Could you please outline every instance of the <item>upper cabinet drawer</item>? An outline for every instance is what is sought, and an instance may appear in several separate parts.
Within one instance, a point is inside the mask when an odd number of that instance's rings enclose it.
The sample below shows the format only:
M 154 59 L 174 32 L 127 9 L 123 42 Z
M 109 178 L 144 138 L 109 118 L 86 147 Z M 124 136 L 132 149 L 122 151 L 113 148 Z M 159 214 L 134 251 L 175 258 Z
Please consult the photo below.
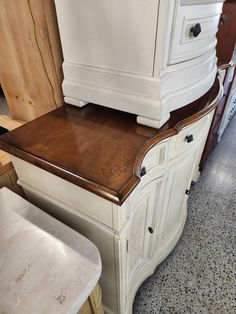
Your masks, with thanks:
M 175 17 L 173 23 L 171 43 L 169 58 L 169 64 L 173 64 L 189 60 L 198 57 L 211 49 L 214 49 L 216 44 L 216 33 L 218 29 L 218 23 L 222 8 L 223 1 L 205 0 L 183 0 L 176 2 L 176 6 Z
M 182 154 L 186 154 L 186 152 L 196 146 L 196 142 L 197 144 L 202 138 L 207 136 L 207 134 L 214 112 L 213 110 L 211 113 L 202 118 L 198 121 L 182 129 L 177 135 L 172 137 L 170 143 L 170 159 L 171 159 Z

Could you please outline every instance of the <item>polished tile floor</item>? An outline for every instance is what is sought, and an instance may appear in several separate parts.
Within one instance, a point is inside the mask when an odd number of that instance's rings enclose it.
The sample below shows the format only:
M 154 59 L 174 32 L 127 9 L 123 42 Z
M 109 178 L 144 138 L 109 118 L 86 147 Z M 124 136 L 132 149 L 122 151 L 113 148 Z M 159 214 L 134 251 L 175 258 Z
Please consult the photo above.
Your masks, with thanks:
M 164 262 L 158 266 L 154 274 L 146 280 L 140 288 L 135 298 L 133 313 L 138 314 L 203 314 L 236 314 L 236 114 L 225 132 L 221 140 L 211 155 L 199 180 L 192 188 L 188 206 L 188 217 L 184 231 L 181 238 L 176 247 Z

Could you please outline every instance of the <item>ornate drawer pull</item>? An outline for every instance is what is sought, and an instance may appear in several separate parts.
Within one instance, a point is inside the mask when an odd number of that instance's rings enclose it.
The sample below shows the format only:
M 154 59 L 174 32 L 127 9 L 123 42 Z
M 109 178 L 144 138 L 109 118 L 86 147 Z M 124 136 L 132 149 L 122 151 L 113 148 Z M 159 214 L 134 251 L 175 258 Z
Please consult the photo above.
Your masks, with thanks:
M 188 134 L 185 138 L 185 139 L 187 142 L 188 143 L 192 142 L 193 140 L 193 134 L 189 135 Z
M 191 27 L 190 32 L 191 34 L 192 32 L 192 36 L 196 38 L 201 32 L 202 31 L 200 23 L 197 23 L 195 26 Z

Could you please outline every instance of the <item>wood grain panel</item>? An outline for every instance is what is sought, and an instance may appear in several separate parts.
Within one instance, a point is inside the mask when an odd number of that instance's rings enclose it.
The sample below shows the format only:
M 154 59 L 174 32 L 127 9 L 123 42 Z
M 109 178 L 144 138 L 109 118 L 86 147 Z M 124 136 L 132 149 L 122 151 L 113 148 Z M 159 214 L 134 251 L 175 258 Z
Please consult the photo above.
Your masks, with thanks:
M 8 105 L 14 119 L 29 121 L 61 105 L 63 101 L 61 86 L 63 76 L 61 67 L 62 61 L 62 54 L 55 11 L 54 0 L 0 0 L 0 31 L 1 35 L 0 48 L 0 82 L 7 100 Z
M 217 34 L 217 44 L 216 49 L 218 60 L 218 66 L 225 64 L 230 62 L 235 47 L 236 39 L 236 5 L 235 1 L 227 1 L 224 3 L 222 15 L 226 17 L 226 21 L 225 21 L 219 25 L 219 30 Z

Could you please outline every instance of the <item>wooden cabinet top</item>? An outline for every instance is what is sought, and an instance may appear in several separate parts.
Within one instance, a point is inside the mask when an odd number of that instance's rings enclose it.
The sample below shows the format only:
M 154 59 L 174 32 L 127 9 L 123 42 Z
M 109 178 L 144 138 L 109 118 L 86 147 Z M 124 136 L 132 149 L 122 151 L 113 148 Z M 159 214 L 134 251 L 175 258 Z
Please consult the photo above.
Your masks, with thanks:
M 0 137 L 0 148 L 11 154 L 54 174 L 119 205 L 124 201 L 139 182 L 142 161 L 146 153 L 156 144 L 162 140 L 178 133 L 183 127 L 192 123 L 208 113 L 217 105 L 220 95 L 220 85 L 217 78 L 215 83 L 207 93 L 197 100 L 187 106 L 172 112 L 169 121 L 160 129 L 155 129 L 137 124 L 135 115 L 130 114 L 92 104 L 79 108 L 69 105 L 65 105 Z

